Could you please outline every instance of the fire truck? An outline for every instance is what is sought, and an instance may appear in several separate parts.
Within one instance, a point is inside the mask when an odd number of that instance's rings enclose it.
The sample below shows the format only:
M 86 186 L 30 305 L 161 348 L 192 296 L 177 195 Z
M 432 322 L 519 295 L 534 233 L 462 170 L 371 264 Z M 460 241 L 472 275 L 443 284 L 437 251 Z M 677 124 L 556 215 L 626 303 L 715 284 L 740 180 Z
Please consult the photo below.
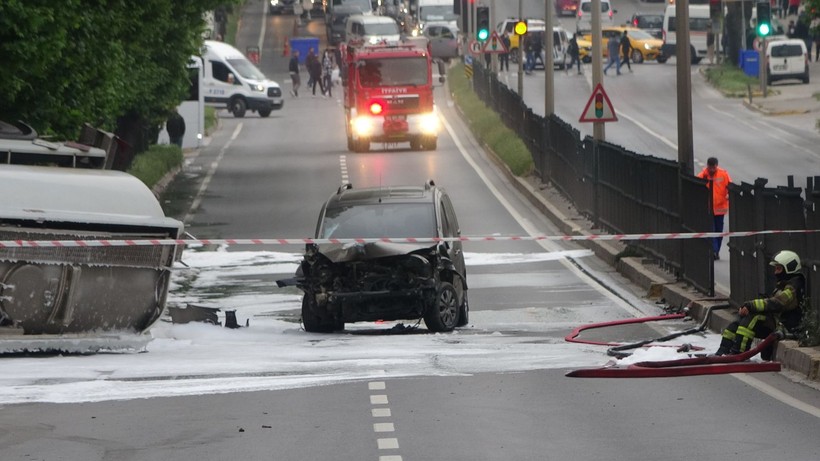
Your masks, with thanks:
M 436 150 L 439 127 L 439 121 L 433 99 L 432 58 L 428 40 L 406 39 L 398 43 L 371 45 L 359 47 L 348 46 L 344 52 L 346 75 L 344 86 L 344 102 L 348 150 L 356 152 L 368 152 L 373 141 L 390 144 L 408 141 L 412 150 Z M 443 70 L 440 66 L 440 82 L 444 82 Z

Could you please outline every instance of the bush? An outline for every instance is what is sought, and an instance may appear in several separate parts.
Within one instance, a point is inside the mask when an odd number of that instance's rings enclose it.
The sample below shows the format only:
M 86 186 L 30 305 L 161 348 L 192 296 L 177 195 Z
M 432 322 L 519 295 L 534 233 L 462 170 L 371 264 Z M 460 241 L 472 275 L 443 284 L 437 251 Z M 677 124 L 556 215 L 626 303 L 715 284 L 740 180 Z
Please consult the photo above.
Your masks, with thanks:
M 705 70 L 706 79 L 717 89 L 727 96 L 734 97 L 744 97 L 748 95 L 748 90 L 751 85 L 752 92 L 758 92 L 760 83 L 758 78 L 747 76 L 741 69 L 730 63 L 724 63 L 723 65 L 710 67 Z
M 154 187 L 167 173 L 182 165 L 183 159 L 182 149 L 176 145 L 153 145 L 146 151 L 137 155 L 134 159 L 131 167 L 128 172 L 139 179 L 150 188 Z
M 448 73 L 449 88 L 457 105 L 458 105 L 473 133 L 481 143 L 488 146 L 510 169 L 517 176 L 522 176 L 531 172 L 533 167 L 532 156 L 523 141 L 511 130 L 505 126 L 498 114 L 489 108 L 477 97 L 464 73 L 464 66 L 461 64 L 451 67 Z

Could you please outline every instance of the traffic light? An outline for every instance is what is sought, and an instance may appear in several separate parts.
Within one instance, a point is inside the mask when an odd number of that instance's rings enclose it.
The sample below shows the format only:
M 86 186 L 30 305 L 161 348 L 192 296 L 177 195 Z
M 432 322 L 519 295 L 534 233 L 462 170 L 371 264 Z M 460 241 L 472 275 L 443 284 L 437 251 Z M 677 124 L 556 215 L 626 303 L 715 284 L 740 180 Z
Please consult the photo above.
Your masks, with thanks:
M 527 33 L 528 27 L 526 21 L 520 20 L 515 23 L 515 24 L 513 29 L 515 34 L 519 36 L 525 35 Z
M 490 35 L 489 7 L 483 6 L 478 6 L 476 9 L 476 36 L 479 41 L 484 41 L 488 39 Z
M 758 1 L 756 5 L 757 13 L 757 23 L 756 27 L 757 35 L 761 37 L 766 37 L 770 35 L 772 31 L 771 6 L 768 0 Z

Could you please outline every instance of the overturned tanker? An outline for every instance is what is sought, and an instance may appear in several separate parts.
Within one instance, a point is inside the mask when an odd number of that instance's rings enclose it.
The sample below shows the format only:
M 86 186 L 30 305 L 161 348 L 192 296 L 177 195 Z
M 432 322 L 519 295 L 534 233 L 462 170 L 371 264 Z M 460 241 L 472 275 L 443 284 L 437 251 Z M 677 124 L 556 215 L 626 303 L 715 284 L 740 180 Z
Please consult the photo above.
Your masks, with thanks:
M 174 246 L 116 246 L 0 245 L 0 352 L 32 350 L 90 351 L 139 345 L 146 336 L 142 334 L 160 317 L 164 309 L 169 285 L 170 269 L 181 248 Z M 176 239 L 183 230 L 182 222 L 166 217 L 151 191 L 135 177 L 118 171 L 23 165 L 0 165 L 0 241 L 20 241 Z

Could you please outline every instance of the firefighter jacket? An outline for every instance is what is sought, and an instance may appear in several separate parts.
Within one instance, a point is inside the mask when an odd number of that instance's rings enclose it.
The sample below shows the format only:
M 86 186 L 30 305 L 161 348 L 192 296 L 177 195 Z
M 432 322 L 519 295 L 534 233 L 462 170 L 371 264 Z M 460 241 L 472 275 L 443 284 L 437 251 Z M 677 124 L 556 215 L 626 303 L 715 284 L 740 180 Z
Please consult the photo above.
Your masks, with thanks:
M 765 324 L 773 330 L 777 329 L 779 322 L 791 332 L 800 324 L 802 316 L 802 307 L 805 289 L 805 277 L 801 274 L 794 274 L 778 282 L 770 298 L 757 298 L 743 304 L 748 307 L 751 315 L 762 315 L 766 317 Z
M 700 178 L 710 180 L 710 186 L 712 190 L 713 198 L 713 215 L 723 215 L 727 214 L 729 209 L 728 186 L 731 181 L 731 179 L 727 171 L 717 166 L 714 176 L 710 175 L 708 168 L 705 168 L 696 176 Z

